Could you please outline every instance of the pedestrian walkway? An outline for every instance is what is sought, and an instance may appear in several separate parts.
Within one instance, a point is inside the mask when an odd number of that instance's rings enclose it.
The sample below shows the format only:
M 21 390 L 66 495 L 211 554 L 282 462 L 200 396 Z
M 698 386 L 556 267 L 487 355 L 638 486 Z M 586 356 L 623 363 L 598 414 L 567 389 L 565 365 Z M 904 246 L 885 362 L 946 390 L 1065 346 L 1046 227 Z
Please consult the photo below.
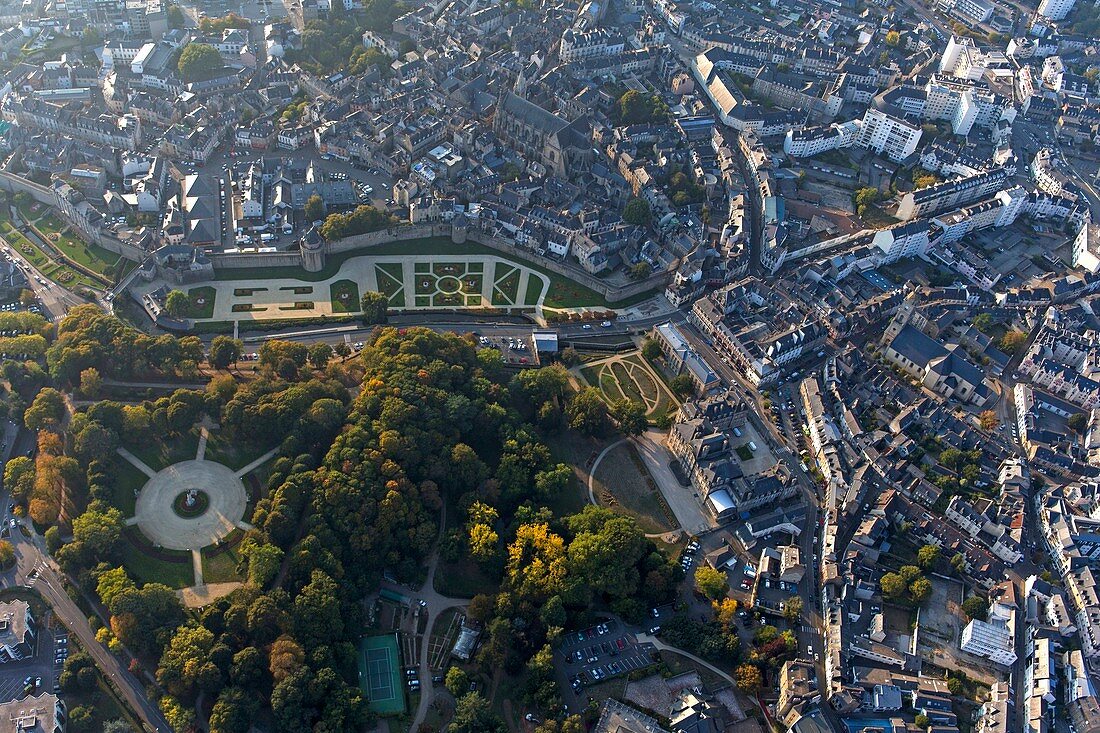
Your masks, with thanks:
M 195 582 L 195 586 L 204 586 L 201 549 L 191 549 L 191 556 Z

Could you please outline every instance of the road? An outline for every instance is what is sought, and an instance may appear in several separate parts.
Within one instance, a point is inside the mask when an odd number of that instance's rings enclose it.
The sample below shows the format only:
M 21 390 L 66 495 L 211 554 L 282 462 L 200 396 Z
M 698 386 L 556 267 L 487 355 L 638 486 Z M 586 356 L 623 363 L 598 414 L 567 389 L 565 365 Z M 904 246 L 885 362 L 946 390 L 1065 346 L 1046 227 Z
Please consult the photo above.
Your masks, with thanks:
M 123 696 L 131 708 L 141 719 L 149 731 L 168 733 L 172 730 L 158 708 L 146 697 L 144 684 L 126 669 L 122 662 L 97 641 L 85 615 L 67 594 L 55 563 L 49 558 L 43 546 L 41 537 L 32 533 L 30 538 L 24 536 L 20 529 L 12 532 L 10 539 L 16 555 L 14 584 L 34 587 L 52 607 L 54 614 L 78 639 L 94 660 L 102 673 Z M 33 434 L 26 430 L 20 431 L 10 422 L 4 422 L 4 437 L 6 448 L 1 452 L 5 461 L 13 455 L 22 455 L 34 441 Z M 11 497 L 6 489 L 0 492 L 0 504 L 6 507 Z

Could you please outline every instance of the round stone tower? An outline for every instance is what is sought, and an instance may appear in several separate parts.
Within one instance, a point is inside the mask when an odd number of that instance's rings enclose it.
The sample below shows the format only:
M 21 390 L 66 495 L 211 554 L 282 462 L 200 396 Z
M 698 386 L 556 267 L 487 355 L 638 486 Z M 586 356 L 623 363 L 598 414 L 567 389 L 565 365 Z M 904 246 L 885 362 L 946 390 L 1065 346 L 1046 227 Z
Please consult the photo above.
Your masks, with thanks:
M 468 231 L 468 219 L 464 214 L 460 213 L 452 219 L 452 225 L 451 238 L 454 243 L 459 244 L 466 242 Z
M 320 272 L 324 267 L 325 261 L 324 242 L 316 226 L 311 226 L 303 235 L 300 241 L 300 252 L 304 269 L 309 272 Z

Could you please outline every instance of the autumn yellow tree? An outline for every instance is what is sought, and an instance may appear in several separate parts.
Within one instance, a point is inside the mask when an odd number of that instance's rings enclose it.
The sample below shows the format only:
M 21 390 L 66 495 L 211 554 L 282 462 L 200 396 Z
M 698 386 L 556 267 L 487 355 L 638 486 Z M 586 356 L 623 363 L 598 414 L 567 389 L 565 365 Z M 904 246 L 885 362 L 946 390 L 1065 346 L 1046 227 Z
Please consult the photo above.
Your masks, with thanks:
M 551 596 L 561 593 L 565 586 L 567 571 L 565 543 L 562 537 L 550 531 L 549 526 L 543 523 L 521 525 L 516 534 L 516 539 L 508 548 L 507 574 L 513 591 L 519 596 L 534 602 L 544 601 Z
M 726 598 L 719 601 L 714 601 L 713 606 L 716 616 L 716 620 L 723 626 L 728 629 L 733 625 L 738 607 L 738 603 L 736 599 L 730 598 Z

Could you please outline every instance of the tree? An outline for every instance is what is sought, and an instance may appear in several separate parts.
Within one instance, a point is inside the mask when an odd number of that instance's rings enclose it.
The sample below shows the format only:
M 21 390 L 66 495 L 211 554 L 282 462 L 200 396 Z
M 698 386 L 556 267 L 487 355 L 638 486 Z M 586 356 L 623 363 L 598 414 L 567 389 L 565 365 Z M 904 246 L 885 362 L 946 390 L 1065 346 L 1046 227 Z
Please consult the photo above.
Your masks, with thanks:
M 757 666 L 750 664 L 742 664 L 736 668 L 734 677 L 738 688 L 742 693 L 750 696 L 754 696 L 760 691 L 763 681 L 762 674 Z
M 932 544 L 927 544 L 918 549 L 917 560 L 920 567 L 926 570 L 930 569 L 934 566 L 940 555 L 940 548 Z
M 284 556 L 284 551 L 276 545 L 268 543 L 258 543 L 247 538 L 241 545 L 240 553 L 248 559 L 248 574 L 249 582 L 259 588 L 264 587 L 278 572 Z
M 608 409 L 599 390 L 592 387 L 588 387 L 581 390 L 573 397 L 567 408 L 567 417 L 570 428 L 588 435 L 599 435 L 606 429 L 608 414 Z
M 181 8 L 176 4 L 169 4 L 167 11 L 167 22 L 169 27 L 175 29 L 182 29 L 185 25 L 185 17 Z
M 489 701 L 476 692 L 470 692 L 457 699 L 452 720 L 447 729 L 448 733 L 504 733 L 507 729 L 503 720 L 492 711 Z
M 18 456 L 10 459 L 4 468 L 3 474 L 4 486 L 8 488 L 14 501 L 19 502 L 25 501 L 30 495 L 33 489 L 35 481 L 35 464 L 33 460 L 24 456 Z
M 919 728 L 926 729 L 929 727 L 931 722 L 929 717 L 926 714 L 920 713 L 915 716 L 914 723 Z
M 1087 428 L 1088 424 L 1088 417 L 1086 413 L 1078 412 L 1070 416 L 1067 421 L 1067 426 L 1071 429 L 1080 434 L 1083 434 Z
M 323 342 L 319 342 L 309 347 L 309 363 L 316 369 L 324 369 L 332 358 L 333 354 L 332 347 L 328 344 Z
M 95 399 L 99 394 L 102 384 L 102 380 L 98 369 L 92 367 L 80 371 L 80 390 L 83 395 L 90 399 Z
M 909 594 L 913 601 L 918 604 L 922 604 L 930 598 L 933 590 L 931 582 L 927 578 L 921 577 L 917 577 L 909 586 Z
M 983 334 L 989 335 L 996 324 L 996 322 L 991 313 L 979 313 L 973 320 L 974 327 Z
M 200 81 L 211 78 L 217 71 L 223 68 L 222 60 L 218 51 L 211 45 L 200 43 L 190 43 L 182 50 L 177 67 L 184 82 Z
M 65 411 L 65 403 L 62 394 L 54 388 L 46 387 L 39 392 L 24 413 L 24 423 L 28 429 L 37 431 L 42 430 L 56 430 L 62 421 Z
M 255 694 L 251 694 L 240 687 L 227 687 L 221 691 L 212 709 L 209 720 L 209 727 L 210 733 L 246 733 L 251 729 L 253 717 L 259 706 L 259 702 Z
M 210 655 L 215 639 L 213 633 L 204 627 L 192 623 L 176 629 L 161 658 L 156 674 L 157 682 L 168 690 L 170 694 L 182 699 L 189 699 L 196 691 L 196 686 L 200 679 L 216 674 L 220 683 L 221 674 L 210 660 Z M 206 665 L 210 665 L 214 670 L 206 669 Z
M 637 281 L 643 280 L 652 273 L 652 267 L 647 261 L 640 261 L 630 267 L 628 274 L 631 279 Z
M 10 541 L 0 540 L 0 568 L 8 569 L 15 563 L 15 557 L 14 548 Z
M 892 600 L 896 600 L 902 597 L 905 593 L 907 589 L 907 584 L 899 574 L 891 572 L 884 574 L 880 580 L 880 589 L 885 597 Z
M 325 207 L 324 202 L 320 195 L 314 193 L 307 200 L 304 207 L 304 214 L 307 222 L 316 222 L 322 220 L 325 214 Z
M 325 219 L 320 231 L 323 238 L 332 241 L 359 234 L 383 230 L 394 225 L 397 220 L 387 212 L 381 211 L 369 205 L 360 205 L 353 211 L 346 213 L 331 213 Z
M 362 317 L 365 324 L 383 324 L 387 322 L 388 299 L 381 293 L 373 291 L 366 291 L 361 298 L 361 303 Z
M 485 562 L 497 557 L 499 548 L 499 535 L 491 526 L 480 523 L 474 523 L 468 529 L 469 536 L 468 540 L 471 557 L 480 562 Z
M 623 215 L 623 220 L 627 223 L 640 226 L 647 226 L 650 224 L 652 217 L 651 207 L 647 200 L 639 198 L 632 198 L 624 208 Z
M 663 353 L 660 345 L 655 339 L 647 338 L 642 345 L 642 354 L 647 360 L 652 361 L 660 357 Z
M 984 410 L 979 415 L 979 423 L 982 429 L 988 431 L 992 431 L 996 429 L 1000 423 L 997 413 L 993 410 Z
M 243 341 L 219 334 L 212 340 L 209 353 L 210 365 L 217 369 L 225 369 L 234 364 L 240 359 L 243 353 Z
M 177 318 L 184 318 L 191 308 L 191 301 L 188 295 L 182 291 L 178 290 L 172 290 L 167 296 L 165 300 L 165 311 L 171 316 Z
M 871 187 L 862 187 L 857 189 L 853 196 L 853 201 L 856 207 L 857 213 L 862 217 L 867 207 L 878 201 L 880 197 L 880 192 L 877 188 Z
M 613 402 L 610 408 L 610 414 L 623 434 L 629 436 L 640 435 L 647 428 L 646 409 L 641 402 L 624 398 Z
M 1026 344 L 1028 340 L 1028 334 L 1022 331 L 1012 330 L 1003 335 L 998 342 L 998 348 L 1007 354 L 1015 354 L 1021 350 Z
M 95 461 L 106 461 L 110 460 L 118 446 L 118 435 L 112 430 L 95 421 L 87 423 L 83 428 L 73 434 L 73 452 L 86 464 L 90 464 Z
M 620 97 L 618 108 L 620 120 L 623 124 L 637 124 L 651 121 L 658 117 L 664 117 L 667 113 L 667 106 L 655 95 L 647 95 L 635 90 L 629 90 Z
M 193 706 L 183 705 L 176 699 L 170 695 L 165 695 L 160 699 L 159 704 L 161 710 L 170 726 L 175 730 L 179 731 L 188 730 L 194 724 L 195 718 L 195 714 Z
M 694 394 L 695 388 L 695 384 L 691 377 L 687 374 L 680 374 L 669 380 L 669 385 L 673 392 L 680 398 L 685 398 Z
M 83 544 L 96 558 L 106 558 L 111 556 L 118 545 L 124 525 L 124 519 L 120 510 L 100 501 L 94 501 L 85 512 L 73 521 L 73 541 Z
M 801 616 L 803 608 L 803 602 L 800 597 L 796 596 L 786 601 L 784 606 L 783 613 L 786 620 L 792 625 L 796 623 Z
M 892 30 L 886 33 L 885 42 L 888 46 L 893 47 L 897 47 L 900 42 L 900 34 L 897 30 Z
M 965 599 L 962 605 L 962 609 L 970 620 L 986 620 L 989 608 L 986 600 L 980 596 L 972 595 Z
M 445 677 L 444 684 L 449 693 L 457 700 L 469 691 L 469 678 L 466 672 L 457 666 L 453 666 L 447 670 Z
M 713 600 L 723 599 L 728 591 L 728 582 L 725 574 L 707 565 L 700 565 L 695 574 L 695 588 L 705 596 Z

